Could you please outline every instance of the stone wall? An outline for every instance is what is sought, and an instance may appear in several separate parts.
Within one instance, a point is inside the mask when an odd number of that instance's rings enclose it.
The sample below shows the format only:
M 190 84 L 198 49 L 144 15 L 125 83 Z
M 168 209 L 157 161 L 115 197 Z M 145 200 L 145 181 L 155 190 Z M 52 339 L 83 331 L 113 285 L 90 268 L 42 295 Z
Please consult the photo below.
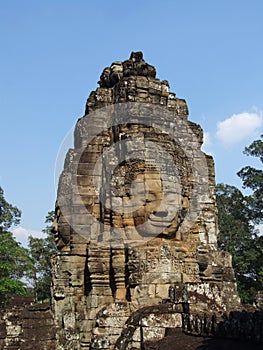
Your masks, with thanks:
M 223 320 L 218 324 L 217 329 L 216 335 L 220 337 L 236 339 L 240 339 L 254 341 L 263 343 L 263 312 L 261 311 L 248 312 L 243 310 L 242 312 L 238 311 L 233 311 L 228 315 L 223 315 Z
M 19 297 L 14 299 L 9 307 L 0 311 L 0 350 L 29 350 L 33 349 L 50 350 L 55 349 L 56 344 L 55 340 L 56 330 L 54 323 L 54 317 L 49 304 L 30 305 L 30 298 Z

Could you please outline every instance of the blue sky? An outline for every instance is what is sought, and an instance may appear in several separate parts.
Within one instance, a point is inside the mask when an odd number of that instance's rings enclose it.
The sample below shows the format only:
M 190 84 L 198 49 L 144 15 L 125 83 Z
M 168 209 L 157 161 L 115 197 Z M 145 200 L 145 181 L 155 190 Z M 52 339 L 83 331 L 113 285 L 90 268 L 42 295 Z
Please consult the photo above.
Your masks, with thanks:
M 158 78 L 169 80 L 171 89 L 180 97 L 186 99 L 190 110 L 189 119 L 200 124 L 206 133 L 206 150 L 215 157 L 217 181 L 231 184 L 241 187 L 241 183 L 235 174 L 241 167 L 249 163 L 259 166 L 257 162 L 242 154 L 243 148 L 262 133 L 263 89 L 263 47 L 262 43 L 263 23 L 263 2 L 259 0 L 180 0 L 89 1 L 85 0 L 0 0 L 1 63 L 0 68 L 0 108 L 1 128 L 0 149 L 1 153 L 0 182 L 7 200 L 21 209 L 23 214 L 20 228 L 15 231 L 19 239 L 24 239 L 28 232 L 41 231 L 47 212 L 53 209 L 56 195 L 54 180 L 54 168 L 59 147 L 68 131 L 83 114 L 86 100 L 90 92 L 95 89 L 102 70 L 114 61 L 127 59 L 132 51 L 143 50 L 145 60 L 155 66 Z

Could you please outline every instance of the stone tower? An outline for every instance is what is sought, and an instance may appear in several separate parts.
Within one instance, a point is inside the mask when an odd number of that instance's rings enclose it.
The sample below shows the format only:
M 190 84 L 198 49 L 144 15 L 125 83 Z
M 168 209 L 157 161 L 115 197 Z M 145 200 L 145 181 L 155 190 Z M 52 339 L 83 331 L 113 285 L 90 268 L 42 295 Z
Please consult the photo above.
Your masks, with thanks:
M 188 109 L 185 100 L 177 98 L 169 89 L 169 82 L 156 79 L 156 69 L 145 61 L 141 52 L 133 52 L 129 60 L 114 63 L 102 71 L 97 90 L 91 93 L 87 101 L 85 114 L 76 124 L 74 138 L 74 148 L 68 151 L 59 183 L 55 218 L 53 230 L 59 250 L 53 260 L 53 308 L 57 328 L 57 349 L 123 349 L 140 348 L 141 338 L 148 340 L 158 339 L 164 336 L 165 328 L 181 327 L 183 312 L 220 312 L 236 308 L 239 303 L 230 254 L 217 250 L 217 236 L 218 232 L 213 159 L 201 151 L 203 133 L 200 126 L 188 120 Z

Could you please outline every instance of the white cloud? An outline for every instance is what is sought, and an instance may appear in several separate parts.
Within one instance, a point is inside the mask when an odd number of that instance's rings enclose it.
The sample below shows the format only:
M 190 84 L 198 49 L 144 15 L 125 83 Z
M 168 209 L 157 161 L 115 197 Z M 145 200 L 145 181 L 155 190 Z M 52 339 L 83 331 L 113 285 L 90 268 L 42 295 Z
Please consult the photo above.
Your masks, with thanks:
M 28 237 L 31 236 L 35 237 L 36 238 L 43 238 L 47 236 L 42 232 L 32 230 L 21 227 L 18 227 L 14 229 L 13 230 L 12 232 L 17 241 L 21 243 L 24 247 L 26 247 L 28 243 Z
M 256 228 L 259 232 L 259 235 L 262 236 L 263 236 L 263 224 L 260 224 L 256 226 Z
M 204 137 L 203 135 L 204 141 L 202 147 L 202 151 L 203 151 L 208 154 L 211 155 L 212 155 L 211 146 L 212 146 L 211 137 L 209 132 L 204 132 Z
M 219 140 L 223 143 L 227 145 L 237 143 L 247 138 L 247 137 L 251 137 L 256 136 L 258 129 L 263 123 L 263 113 L 254 113 L 244 112 L 239 114 L 235 114 L 221 122 L 217 122 L 217 130 L 216 135 Z

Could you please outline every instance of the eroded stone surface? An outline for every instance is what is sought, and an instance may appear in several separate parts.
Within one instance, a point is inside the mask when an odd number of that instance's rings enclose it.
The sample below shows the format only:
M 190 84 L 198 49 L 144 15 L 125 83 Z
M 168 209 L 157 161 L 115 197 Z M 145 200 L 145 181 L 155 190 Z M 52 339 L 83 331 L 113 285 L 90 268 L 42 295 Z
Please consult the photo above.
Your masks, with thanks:
M 50 304 L 30 305 L 30 302 L 34 301 L 26 297 L 16 297 L 9 306 L 9 308 L 0 310 L 0 349 L 7 350 L 28 350 L 33 349 L 54 350 L 56 347 L 56 343 L 55 339 L 56 335 L 56 330 L 54 322 L 54 316 L 50 309 Z
M 156 76 L 156 69 L 144 61 L 141 52 L 133 53 L 128 61 L 116 62 L 104 69 L 99 81 L 99 87 L 89 95 L 86 105 L 85 116 L 78 120 L 75 130 L 74 149 L 69 150 L 59 184 L 54 230 L 59 251 L 53 261 L 53 307 L 57 328 L 57 349 L 126 349 L 126 338 L 130 337 L 135 347 L 141 336 L 150 341 L 161 339 L 167 327 L 181 327 L 183 312 L 211 311 L 216 312 L 227 311 L 239 305 L 230 254 L 217 250 L 217 214 L 215 202 L 214 166 L 212 157 L 201 152 L 203 133 L 200 126 L 188 120 L 188 110 L 186 102 L 170 90 L 168 80 L 160 81 Z M 161 304 L 170 305 L 171 311 L 160 308 Z M 146 307 L 151 309 L 144 318 L 142 310 Z

